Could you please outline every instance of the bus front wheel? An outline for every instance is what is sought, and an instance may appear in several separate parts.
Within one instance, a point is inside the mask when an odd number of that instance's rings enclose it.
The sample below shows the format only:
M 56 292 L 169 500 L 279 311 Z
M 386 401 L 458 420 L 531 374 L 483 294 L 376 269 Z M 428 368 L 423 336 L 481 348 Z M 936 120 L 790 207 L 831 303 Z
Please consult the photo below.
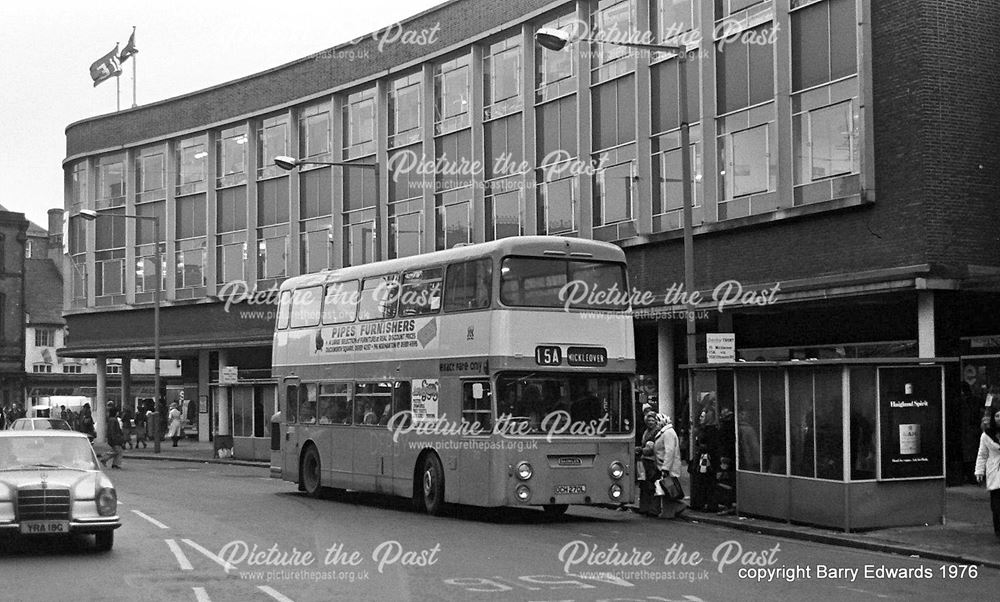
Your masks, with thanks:
M 313 446 L 309 446 L 302 457 L 300 472 L 301 476 L 301 485 L 306 494 L 315 498 L 320 496 L 321 490 L 320 468 L 321 466 L 320 458 L 317 449 Z
M 419 492 L 421 498 L 418 503 L 428 514 L 436 516 L 441 515 L 444 509 L 444 497 L 445 485 L 443 468 L 436 454 L 431 453 L 424 458 L 421 473 L 421 482 Z

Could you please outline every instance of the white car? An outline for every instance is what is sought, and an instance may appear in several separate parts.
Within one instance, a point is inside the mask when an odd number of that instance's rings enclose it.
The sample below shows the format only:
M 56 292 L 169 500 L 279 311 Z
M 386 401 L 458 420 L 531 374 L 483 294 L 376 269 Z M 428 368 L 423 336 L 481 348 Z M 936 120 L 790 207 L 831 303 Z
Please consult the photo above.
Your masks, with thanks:
M 111 481 L 101 470 L 95 453 L 86 435 L 66 430 L 0 431 L 0 536 L 47 537 L 94 533 L 97 550 L 108 551 L 113 547 L 114 530 L 122 526 L 117 511 L 117 493 Z

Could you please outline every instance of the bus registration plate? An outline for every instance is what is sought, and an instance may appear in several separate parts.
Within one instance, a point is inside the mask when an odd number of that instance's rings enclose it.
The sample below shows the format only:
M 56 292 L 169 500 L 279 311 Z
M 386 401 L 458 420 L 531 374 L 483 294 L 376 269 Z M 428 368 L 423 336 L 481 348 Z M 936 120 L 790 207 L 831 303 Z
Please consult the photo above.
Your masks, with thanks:
M 40 520 L 38 521 L 25 521 L 21 523 L 21 533 L 32 535 L 57 534 L 64 534 L 69 532 L 69 525 L 68 521 L 48 521 Z
M 586 493 L 586 485 L 560 485 L 554 487 L 554 495 L 582 494 Z

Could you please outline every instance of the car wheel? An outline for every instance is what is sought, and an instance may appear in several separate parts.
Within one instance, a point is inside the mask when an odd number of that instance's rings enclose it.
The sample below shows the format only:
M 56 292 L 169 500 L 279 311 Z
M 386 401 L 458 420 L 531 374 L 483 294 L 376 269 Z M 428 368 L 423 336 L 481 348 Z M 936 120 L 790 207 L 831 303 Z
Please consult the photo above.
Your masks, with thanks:
M 97 532 L 95 535 L 96 550 L 100 552 L 106 552 L 112 549 L 114 541 L 114 531 L 111 530 Z
M 420 490 L 421 500 L 420 506 L 430 515 L 438 516 L 442 514 L 445 506 L 444 502 L 445 484 L 443 468 L 436 454 L 430 453 L 425 457 L 421 474 Z
M 568 504 L 549 504 L 543 506 L 544 513 L 550 517 L 557 517 L 562 515 L 566 512 L 568 508 Z
M 321 479 L 320 475 L 321 463 L 318 451 L 315 446 L 311 446 L 304 452 L 300 470 L 302 487 L 308 496 L 316 498 L 320 496 L 321 490 Z

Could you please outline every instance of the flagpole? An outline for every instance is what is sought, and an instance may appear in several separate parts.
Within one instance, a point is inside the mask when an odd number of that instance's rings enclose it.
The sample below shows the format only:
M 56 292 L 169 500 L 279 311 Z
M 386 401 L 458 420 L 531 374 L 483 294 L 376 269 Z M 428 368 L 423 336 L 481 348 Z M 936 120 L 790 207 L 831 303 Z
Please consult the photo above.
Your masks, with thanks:
M 115 76 L 116 82 L 116 112 L 120 112 L 120 74 Z
M 132 56 L 133 64 L 133 97 L 132 108 L 135 108 L 137 106 L 136 99 L 136 63 L 137 59 L 135 55 Z M 134 43 L 135 37 L 135 32 L 136 28 L 134 25 L 131 39 Z
M 136 101 L 136 64 L 137 60 L 135 56 L 132 57 L 133 65 L 133 95 L 132 108 L 135 108 L 137 106 Z

